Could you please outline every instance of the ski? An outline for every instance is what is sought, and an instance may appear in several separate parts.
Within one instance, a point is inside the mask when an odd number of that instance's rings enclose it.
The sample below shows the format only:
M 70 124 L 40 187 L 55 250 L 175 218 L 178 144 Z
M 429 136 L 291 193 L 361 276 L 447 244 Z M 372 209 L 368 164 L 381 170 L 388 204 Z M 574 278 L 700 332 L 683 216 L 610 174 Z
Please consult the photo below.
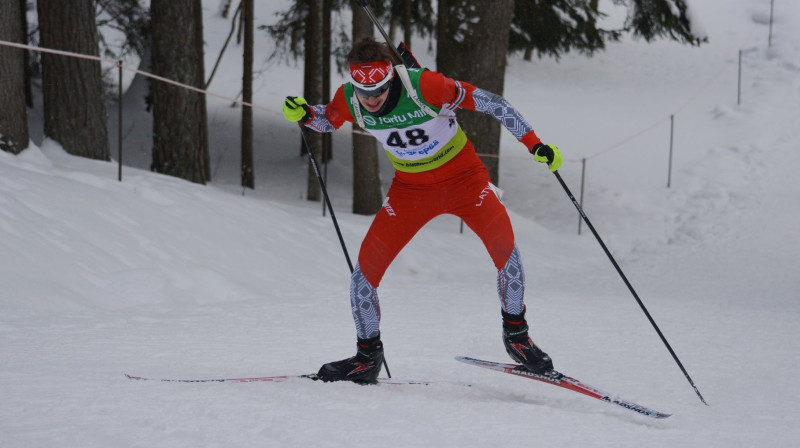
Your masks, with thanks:
M 189 383 L 237 383 L 260 382 L 283 382 L 295 379 L 308 379 L 316 381 L 320 378 L 315 374 L 270 376 L 258 377 L 227 378 L 205 379 L 186 379 L 164 378 L 151 378 L 124 374 L 130 380 L 162 382 Z M 471 386 L 466 383 L 443 381 L 409 380 L 389 378 L 377 378 L 378 384 L 397 385 L 417 385 L 450 384 L 462 386 Z
M 188 383 L 210 383 L 214 382 L 219 383 L 235 383 L 258 382 L 283 382 L 291 379 L 304 378 L 313 379 L 311 375 L 286 375 L 276 376 L 254 377 L 232 378 L 202 379 L 186 379 L 164 378 L 150 378 L 125 374 L 126 377 L 131 380 L 167 382 Z
M 499 363 L 460 356 L 455 358 L 458 361 L 468 364 L 539 381 L 574 391 L 605 402 L 613 404 L 645 416 L 658 419 L 668 418 L 672 414 L 666 414 L 607 393 L 576 379 L 563 374 L 554 370 L 546 374 L 538 374 L 531 372 L 521 365 Z

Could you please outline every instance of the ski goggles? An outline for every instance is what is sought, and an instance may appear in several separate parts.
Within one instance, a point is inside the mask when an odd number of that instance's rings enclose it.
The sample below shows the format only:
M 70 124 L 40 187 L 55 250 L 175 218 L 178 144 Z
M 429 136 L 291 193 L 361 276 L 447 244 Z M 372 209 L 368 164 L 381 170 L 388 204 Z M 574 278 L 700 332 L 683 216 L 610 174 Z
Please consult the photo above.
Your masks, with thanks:
M 389 88 L 394 72 L 390 61 L 376 61 L 374 62 L 358 63 L 350 65 L 350 80 L 357 94 L 364 97 L 373 97 L 381 95 Z

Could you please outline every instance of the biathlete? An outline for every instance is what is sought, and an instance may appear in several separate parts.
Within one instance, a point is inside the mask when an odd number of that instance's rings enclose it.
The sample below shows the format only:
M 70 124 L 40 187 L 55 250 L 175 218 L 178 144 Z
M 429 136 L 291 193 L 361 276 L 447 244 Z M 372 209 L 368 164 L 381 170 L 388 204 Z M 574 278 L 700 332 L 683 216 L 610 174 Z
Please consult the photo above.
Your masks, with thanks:
M 400 251 L 424 225 L 438 215 L 451 214 L 461 218 L 482 240 L 497 270 L 497 291 L 501 306 L 503 343 L 510 357 L 533 372 L 544 373 L 554 368 L 551 358 L 532 342 L 525 317 L 524 292 L 525 286 L 524 271 L 509 217 L 475 149 L 456 121 L 455 112 L 459 107 L 492 115 L 529 150 L 537 161 L 547 163 L 553 172 L 562 164 L 562 155 L 556 146 L 543 144 L 528 122 L 502 97 L 462 81 L 454 80 L 434 71 L 393 66 L 391 48 L 368 37 L 356 43 L 349 54 L 350 81 L 340 86 L 329 104 L 310 105 L 302 97 L 287 97 L 282 108 L 287 120 L 301 123 L 317 132 L 333 132 L 347 122 L 356 123 L 379 140 L 396 171 L 382 208 L 375 217 L 362 243 L 350 285 L 350 298 L 357 336 L 356 356 L 322 365 L 317 376 L 324 381 L 352 381 L 362 383 L 375 383 L 385 358 L 379 327 L 381 316 L 377 289 L 386 270 Z

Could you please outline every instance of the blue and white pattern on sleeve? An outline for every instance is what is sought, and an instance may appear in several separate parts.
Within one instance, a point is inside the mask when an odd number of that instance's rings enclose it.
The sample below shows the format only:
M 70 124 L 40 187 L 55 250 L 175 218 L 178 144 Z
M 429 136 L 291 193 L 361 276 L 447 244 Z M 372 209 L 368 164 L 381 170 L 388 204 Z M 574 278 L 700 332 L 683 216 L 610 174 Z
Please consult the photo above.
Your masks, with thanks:
M 314 112 L 314 117 L 306 126 L 311 128 L 319 132 L 325 133 L 329 133 L 335 131 L 335 127 L 331 124 L 326 115 L 326 105 L 313 105 L 312 108 Z
M 492 116 L 496 119 L 515 136 L 520 141 L 524 135 L 533 130 L 532 126 L 525 120 L 522 116 L 503 96 L 477 88 L 472 93 L 475 105 L 475 110 Z

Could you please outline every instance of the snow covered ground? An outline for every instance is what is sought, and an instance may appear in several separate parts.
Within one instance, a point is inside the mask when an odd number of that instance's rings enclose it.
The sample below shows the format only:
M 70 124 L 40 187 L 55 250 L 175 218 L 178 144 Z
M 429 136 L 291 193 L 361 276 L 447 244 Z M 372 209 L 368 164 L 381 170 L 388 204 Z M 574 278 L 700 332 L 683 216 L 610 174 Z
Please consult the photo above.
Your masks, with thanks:
M 608 391 L 674 415 L 659 422 L 564 390 L 456 363 L 456 354 L 504 361 L 494 270 L 478 239 L 450 216 L 434 220 L 400 255 L 381 284 L 382 333 L 394 377 L 471 382 L 471 389 L 453 385 L 365 387 L 295 380 L 283 383 L 185 384 L 128 381 L 122 373 L 161 378 L 214 378 L 309 373 L 325 362 L 354 354 L 354 332 L 348 301 L 349 274 L 329 218 L 321 216 L 320 205 L 303 200 L 306 179 L 297 130 L 277 113 L 283 95 L 301 93 L 298 68 L 265 62 L 255 100 L 276 113 L 257 112 L 257 188 L 243 196 L 238 184 L 238 110 L 219 100 L 209 100 L 215 182 L 203 187 L 141 170 L 149 164 L 147 116 L 133 114 L 126 126 L 126 165 L 123 182 L 116 182 L 117 165 L 67 156 L 53 141 L 39 141 L 17 157 L 0 152 L 0 439 L 9 447 L 453 446 L 664 447 L 796 447 L 800 438 L 800 390 L 794 377 L 799 369 L 800 239 L 797 232 L 800 154 L 800 3 L 777 0 L 773 47 L 767 48 L 769 0 L 706 0 L 691 2 L 711 42 L 699 48 L 627 40 L 590 59 L 568 55 L 559 62 L 511 60 L 504 95 L 525 114 L 544 140 L 558 144 L 569 160 L 560 171 L 575 195 L 579 193 L 582 158 L 587 158 L 585 209 L 709 404 L 701 403 L 586 227 L 578 236 L 578 214 L 552 175 L 508 135 L 503 137 L 500 182 L 526 265 L 529 316 L 535 340 L 551 354 L 558 369 Z M 340 132 L 328 182 L 349 252 L 353 258 L 372 218 L 350 214 L 349 132 Z M 206 0 L 207 61 L 212 65 L 230 24 L 217 15 L 218 1 Z M 239 48 L 233 46 L 210 90 L 231 96 L 240 91 Z M 666 189 L 670 115 L 675 113 L 675 154 L 671 188 Z M 742 105 L 736 105 L 736 64 L 739 49 L 744 53 Z M 260 2 L 257 21 L 270 24 L 279 2 Z M 133 81 L 125 106 L 135 110 L 137 81 Z

